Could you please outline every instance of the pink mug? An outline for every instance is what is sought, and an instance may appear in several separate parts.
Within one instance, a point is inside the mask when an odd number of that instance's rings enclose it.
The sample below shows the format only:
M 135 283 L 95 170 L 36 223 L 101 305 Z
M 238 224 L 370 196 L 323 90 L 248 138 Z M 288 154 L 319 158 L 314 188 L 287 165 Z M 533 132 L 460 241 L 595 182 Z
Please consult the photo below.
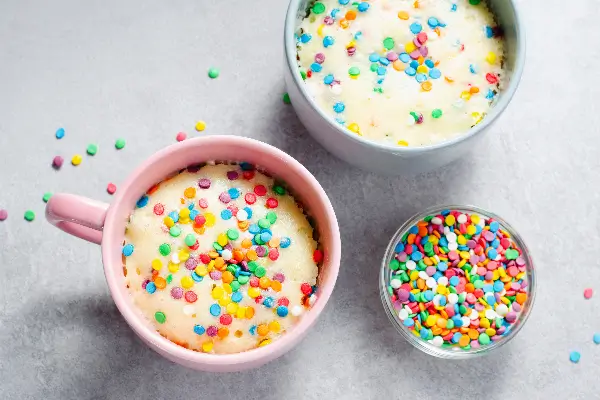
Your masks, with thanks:
M 232 136 L 212 136 L 191 139 L 172 145 L 156 153 L 135 170 L 120 187 L 110 205 L 71 194 L 55 194 L 47 204 L 46 217 L 52 224 L 66 232 L 102 246 L 102 256 L 105 274 L 112 297 L 122 315 L 133 330 L 147 345 L 166 358 L 187 367 L 204 371 L 229 372 L 258 367 L 286 353 L 302 339 L 324 308 L 333 290 L 337 277 L 340 263 L 341 243 L 338 224 L 331 202 L 323 189 L 311 173 L 292 157 L 276 148 L 256 140 Z M 138 199 L 151 187 L 173 173 L 192 165 L 214 160 L 245 161 L 265 170 L 287 183 L 315 220 L 325 256 L 319 275 L 318 299 L 310 311 L 306 313 L 292 330 L 270 345 L 237 354 L 210 354 L 193 351 L 180 346 L 161 336 L 135 306 L 127 290 L 123 276 L 122 247 L 126 222 Z

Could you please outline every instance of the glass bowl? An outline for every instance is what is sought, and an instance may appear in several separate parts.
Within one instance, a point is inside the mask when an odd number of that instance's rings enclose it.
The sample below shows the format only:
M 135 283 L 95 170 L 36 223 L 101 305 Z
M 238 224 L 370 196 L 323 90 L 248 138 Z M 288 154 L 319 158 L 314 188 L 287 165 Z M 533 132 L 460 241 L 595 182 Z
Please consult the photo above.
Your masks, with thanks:
M 485 210 L 472 206 L 465 206 L 447 205 L 429 208 L 411 218 L 401 226 L 392 238 L 386 250 L 380 270 L 380 295 L 386 313 L 392 324 L 405 339 L 415 347 L 426 353 L 440 358 L 465 359 L 483 355 L 506 344 L 514 338 L 524 325 L 528 318 L 535 300 L 536 282 L 534 265 L 530 254 L 524 242 L 515 229 L 499 216 Z M 512 324 L 507 326 L 497 340 L 493 340 L 487 345 L 465 349 L 458 346 L 446 345 L 441 346 L 430 340 L 423 339 L 407 327 L 399 317 L 399 313 L 403 306 L 399 301 L 392 301 L 391 297 L 395 290 L 391 285 L 392 271 L 389 266 L 396 252 L 396 247 L 406 233 L 422 219 L 428 216 L 434 216 L 442 214 L 448 210 L 455 210 L 463 213 L 476 214 L 487 219 L 491 218 L 500 224 L 500 230 L 506 232 L 521 251 L 520 257 L 525 261 L 525 272 L 527 279 L 527 299 L 522 305 L 516 321 Z M 403 271 L 402 267 L 396 271 Z

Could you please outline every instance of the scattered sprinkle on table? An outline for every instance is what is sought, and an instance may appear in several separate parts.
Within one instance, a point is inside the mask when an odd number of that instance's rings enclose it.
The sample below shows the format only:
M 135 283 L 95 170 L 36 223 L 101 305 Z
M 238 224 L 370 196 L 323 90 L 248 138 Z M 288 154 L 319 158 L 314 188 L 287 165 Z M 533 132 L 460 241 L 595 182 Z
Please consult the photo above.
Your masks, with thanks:
M 35 213 L 33 211 L 29 210 L 27 210 L 24 215 L 25 220 L 29 221 L 30 222 L 34 220 L 35 218 Z
M 98 150 L 98 146 L 95 144 L 90 144 L 89 146 L 88 144 L 87 151 L 86 149 L 88 155 L 94 156 L 97 152 Z
M 208 74 L 209 78 L 214 79 L 216 79 L 218 76 L 219 78 L 220 71 L 216 68 L 213 67 L 208 70 Z
M 110 182 L 107 186 L 107 192 L 111 195 L 112 195 L 116 192 L 117 188 L 115 184 L 111 183 Z
M 120 138 L 116 140 L 115 144 L 115 148 L 119 150 L 123 149 L 125 147 L 126 141 L 124 139 Z
M 595 333 L 593 337 L 593 342 L 596 344 L 600 344 L 600 333 Z
M 65 135 L 65 130 L 64 128 L 60 128 L 56 130 L 55 137 L 58 139 L 62 139 Z
M 283 96 L 283 102 L 286 104 L 291 104 L 291 100 L 289 94 L 286 92 Z
M 184 132 L 180 132 L 176 135 L 176 139 L 179 143 L 187 138 L 187 134 Z
M 586 299 L 590 299 L 593 295 L 593 289 L 591 288 L 586 288 L 584 291 L 584 298 Z
M 573 363 L 577 363 L 580 361 L 581 355 L 578 351 L 572 351 L 569 356 L 570 361 Z
M 72 165 L 77 166 L 81 164 L 82 160 L 82 156 L 77 154 L 73 156 L 71 160 Z
M 46 192 L 43 196 L 43 200 L 46 204 L 52 196 L 52 193 L 50 192 Z
M 205 130 L 206 126 L 206 123 L 203 121 L 198 121 L 195 126 L 195 129 L 200 132 Z
M 426 216 L 405 232 L 395 249 L 395 254 L 389 264 L 390 281 L 387 291 L 403 325 L 415 335 L 437 346 L 448 348 L 454 347 L 467 350 L 486 346 L 501 340 L 509 333 L 516 322 L 528 298 L 528 286 L 525 255 L 497 220 L 475 213 L 470 213 L 458 210 L 443 210 L 439 214 Z
M 5 221 L 7 219 L 8 215 L 8 214 L 7 210 L 3 209 L 0 209 L 0 221 Z
M 55 156 L 53 160 L 52 165 L 55 169 L 60 169 L 62 166 L 64 162 L 64 161 L 63 157 L 59 156 Z

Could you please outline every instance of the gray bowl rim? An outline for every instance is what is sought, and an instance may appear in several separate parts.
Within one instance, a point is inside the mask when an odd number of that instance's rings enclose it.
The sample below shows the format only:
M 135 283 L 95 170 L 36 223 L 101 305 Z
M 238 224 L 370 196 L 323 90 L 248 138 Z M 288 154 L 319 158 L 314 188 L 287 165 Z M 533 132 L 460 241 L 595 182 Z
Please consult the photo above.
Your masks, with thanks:
M 436 150 L 454 146 L 473 137 L 482 132 L 491 125 L 506 108 L 512 99 L 518 87 L 524 68 L 526 55 L 525 32 L 521 18 L 514 0 L 501 0 L 506 2 L 515 16 L 516 36 L 516 58 L 515 67 L 511 74 L 509 87 L 503 91 L 498 101 L 494 106 L 494 113 L 488 116 L 465 134 L 460 135 L 452 139 L 425 146 L 404 147 L 374 142 L 352 133 L 334 122 L 332 118 L 323 112 L 306 90 L 306 86 L 302 80 L 298 69 L 296 57 L 296 43 L 294 39 L 297 17 L 302 0 L 290 0 L 286 16 L 284 28 L 284 49 L 287 66 L 298 89 L 314 111 L 332 127 L 343 134 L 351 140 L 361 145 L 385 152 L 410 155 L 423 152 L 428 153 Z

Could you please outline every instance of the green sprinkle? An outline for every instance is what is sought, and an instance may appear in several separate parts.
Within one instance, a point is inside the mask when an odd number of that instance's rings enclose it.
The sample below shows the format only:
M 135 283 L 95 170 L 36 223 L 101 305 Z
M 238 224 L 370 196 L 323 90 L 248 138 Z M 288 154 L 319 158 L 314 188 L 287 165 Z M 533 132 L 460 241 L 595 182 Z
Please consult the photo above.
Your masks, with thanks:
M 124 148 L 126 143 L 124 139 L 120 138 L 116 140 L 115 144 L 115 148 L 119 150 Z
M 176 237 L 180 236 L 181 232 L 181 228 L 179 226 L 175 225 L 170 228 L 169 232 L 171 236 Z
M 428 216 L 422 219 L 426 222 L 430 222 L 433 218 L 433 216 Z
M 239 238 L 239 233 L 237 230 L 233 229 L 229 229 L 227 232 L 227 237 L 231 240 L 235 240 Z
M 173 278 L 172 274 L 169 274 L 166 279 L 167 284 L 170 284 L 172 282 Z
M 434 109 L 431 114 L 433 118 L 440 118 L 442 115 L 442 110 L 440 109 Z
M 358 67 L 354 66 L 348 70 L 349 75 L 352 76 L 356 76 L 360 75 L 360 69 Z
M 30 222 L 34 220 L 35 218 L 35 213 L 33 211 L 29 210 L 27 210 L 24 215 L 25 220 L 29 221 Z
M 325 13 L 326 8 L 324 4 L 320 2 L 316 2 L 313 7 L 311 11 L 315 14 L 322 14 L 324 11 Z
M 220 73 L 218 69 L 213 67 L 211 67 L 210 69 L 209 67 L 208 74 L 209 78 L 214 79 L 216 79 L 219 75 Z
M 446 325 L 446 329 L 453 329 L 454 327 L 454 322 L 451 318 L 447 319 Z
M 479 5 L 481 1 L 482 0 L 469 0 L 469 3 L 472 5 Z
M 239 290 L 241 285 L 240 284 L 238 281 L 235 280 L 230 283 L 230 286 L 233 292 L 235 292 Z
M 412 111 L 411 110 L 410 115 L 414 118 L 415 122 L 418 122 L 419 118 L 419 116 L 416 112 Z
M 232 265 L 228 265 L 226 269 L 233 274 L 235 274 L 236 268 Z
M 170 254 L 171 250 L 170 244 L 164 243 L 159 246 L 159 251 L 161 255 L 166 256 Z
M 259 245 L 265 244 L 264 243 L 264 242 L 261 238 L 261 234 L 256 234 L 254 237 L 254 241 Z
M 242 285 L 244 285 L 248 283 L 249 281 L 249 277 L 244 275 L 240 275 L 237 279 L 238 282 Z
M 490 343 L 490 338 L 485 332 L 480 334 L 478 340 L 481 345 L 486 345 Z
M 399 269 L 400 267 L 400 262 L 396 259 L 392 259 L 389 265 L 389 269 L 394 271 Z
M 266 270 L 263 266 L 259 266 L 255 269 L 254 273 L 258 278 L 265 276 L 266 272 Z
M 289 95 L 286 91 L 286 93 L 284 93 L 283 98 L 283 102 L 286 104 L 291 104 L 291 100 Z M 304 73 L 303 79 L 305 79 L 305 75 Z
M 166 315 L 162 312 L 159 311 L 155 313 L 155 318 L 158 323 L 163 324 L 166 322 Z
M 372 72 L 376 72 L 378 70 L 379 66 L 377 63 L 373 63 L 370 65 L 370 69 Z
M 276 213 L 271 211 L 272 212 L 268 212 L 265 217 L 269 222 L 271 225 L 275 223 L 277 220 L 277 215 Z
M 52 193 L 48 192 L 43 195 L 43 200 L 46 204 L 52 196 Z
M 93 156 L 97 153 L 98 149 L 98 146 L 94 144 L 89 144 L 87 148 L 87 153 L 92 156 Z
M 303 80 L 306 80 L 307 76 L 306 71 L 302 70 L 300 70 L 300 73 Z M 284 100 L 285 102 L 285 97 Z M 288 96 L 289 98 L 289 95 Z
M 512 249 L 507 249 L 505 253 L 505 255 L 506 259 L 510 260 L 514 260 L 518 258 L 519 254 L 520 253 L 516 250 Z
M 255 272 L 255 271 L 259 265 L 254 261 L 249 261 L 247 265 L 250 272 Z
M 218 242 L 214 242 L 213 244 L 213 248 L 218 251 L 222 251 L 223 249 L 223 248 Z
M 276 194 L 281 195 L 285 195 L 286 193 L 286 192 L 285 188 L 279 185 L 274 185 L 273 188 L 273 190 Z
M 383 93 L 383 89 L 380 87 L 376 88 L 373 89 L 374 92 L 382 94 Z
M 196 241 L 196 237 L 192 234 L 187 234 L 184 240 L 184 241 L 186 245 L 190 247 L 194 245 L 195 245 Z
M 433 244 L 431 242 L 427 242 L 423 247 L 425 252 L 426 252 L 428 256 L 432 256 L 433 248 Z
M 267 229 L 271 226 L 271 223 L 269 219 L 263 218 L 258 221 L 258 225 L 260 228 Z
M 393 39 L 394 38 L 388 37 L 383 40 L 383 46 L 388 50 L 392 50 L 395 44 L 395 43 Z

